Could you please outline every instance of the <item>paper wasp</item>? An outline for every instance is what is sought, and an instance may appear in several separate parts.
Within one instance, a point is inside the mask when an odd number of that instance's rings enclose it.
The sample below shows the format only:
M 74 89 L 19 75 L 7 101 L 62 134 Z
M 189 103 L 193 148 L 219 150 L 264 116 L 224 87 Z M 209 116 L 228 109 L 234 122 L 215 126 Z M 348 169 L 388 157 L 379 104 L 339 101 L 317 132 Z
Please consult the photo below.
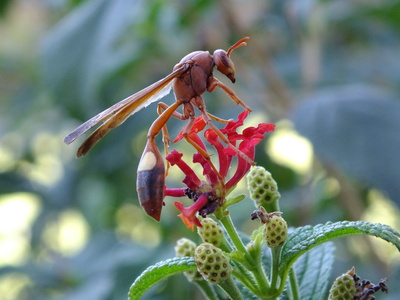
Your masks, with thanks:
M 84 155 L 106 134 L 112 129 L 120 125 L 130 116 L 152 103 L 167 95 L 173 89 L 176 102 L 169 106 L 163 103 L 158 104 L 159 115 L 150 128 L 147 135 L 148 139 L 138 167 L 137 184 L 137 190 L 140 203 L 148 215 L 159 221 L 164 198 L 165 168 L 163 160 L 154 139 L 162 130 L 164 137 L 164 142 L 166 146 L 169 142 L 166 124 L 171 116 L 184 120 L 190 119 L 184 130 L 184 137 L 190 143 L 203 155 L 209 160 L 208 154 L 191 141 L 188 135 L 195 119 L 195 106 L 200 111 L 205 122 L 216 132 L 223 141 L 251 164 L 255 163 L 238 150 L 227 139 L 211 121 L 211 118 L 222 121 L 208 113 L 202 96 L 206 91 L 213 92 L 217 86 L 222 88 L 232 100 L 247 110 L 252 111 L 249 107 L 237 97 L 233 91 L 212 75 L 215 65 L 218 71 L 225 75 L 234 83 L 235 79 L 235 68 L 230 56 L 233 50 L 244 45 L 249 38 L 245 37 L 234 44 L 226 51 L 221 49 L 215 50 L 212 55 L 207 51 L 195 51 L 187 55 L 173 68 L 173 72 L 164 78 L 115 104 L 82 124 L 64 138 L 64 143 L 69 144 L 97 124 L 102 123 L 83 143 L 78 150 L 76 156 L 80 157 Z M 183 113 L 181 114 L 175 111 L 183 104 Z

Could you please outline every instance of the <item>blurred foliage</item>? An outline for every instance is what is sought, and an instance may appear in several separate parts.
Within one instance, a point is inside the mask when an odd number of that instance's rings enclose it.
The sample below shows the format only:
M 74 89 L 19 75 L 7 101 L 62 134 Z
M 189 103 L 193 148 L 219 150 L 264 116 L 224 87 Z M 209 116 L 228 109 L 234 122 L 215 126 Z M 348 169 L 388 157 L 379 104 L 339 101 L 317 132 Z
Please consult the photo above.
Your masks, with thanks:
M 251 36 L 248 47 L 235 51 L 233 56 L 238 78 L 233 90 L 254 110 L 254 121 L 277 122 L 276 136 L 284 137 L 288 129 L 307 138 L 312 145 L 310 165 L 300 172 L 293 163 L 275 159 L 270 152 L 273 142 L 258 147 L 257 162 L 271 171 L 281 188 L 286 221 L 293 226 L 348 219 L 382 222 L 399 229 L 398 206 L 400 202 L 398 181 L 400 138 L 400 93 L 399 28 L 400 2 L 392 0 L 378 1 L 316 1 L 282 1 L 136 0 L 49 0 L 45 1 L 9 0 L 0 4 L 0 196 L 0 299 L 124 299 L 132 282 L 142 270 L 161 259 L 172 257 L 174 243 L 182 235 L 196 240 L 195 234 L 187 230 L 176 216 L 177 212 L 167 200 L 160 225 L 144 215 L 136 199 L 135 185 L 137 164 L 145 143 L 147 130 L 157 115 L 155 104 L 140 112 L 101 141 L 86 157 L 76 160 L 74 154 L 79 142 L 70 146 L 63 145 L 63 137 L 82 122 L 119 100 L 167 75 L 182 57 L 194 50 L 227 48 L 241 37 Z M 370 238 L 354 241 L 346 240 L 339 243 L 336 277 L 354 265 L 362 277 L 377 281 L 386 275 L 389 279 L 389 295 L 379 295 L 379 299 L 397 299 L 400 287 L 395 284 L 400 278 L 398 256 Z M 177 277 L 163 283 L 146 295 L 147 299 L 202 299 L 197 290 Z M 231 102 L 222 91 L 204 95 L 210 112 L 224 118 L 235 116 L 242 110 Z M 232 217 L 248 231 L 255 227 L 249 221 L 252 204 L 232 208 Z M 290 149 L 294 158 L 300 146 L 299 139 L 291 139 L 284 150 Z M 172 137 L 182 128 L 182 121 L 170 120 L 169 127 Z M 181 178 L 171 170 L 168 184 L 179 187 Z M 173 103 L 171 94 L 162 101 Z

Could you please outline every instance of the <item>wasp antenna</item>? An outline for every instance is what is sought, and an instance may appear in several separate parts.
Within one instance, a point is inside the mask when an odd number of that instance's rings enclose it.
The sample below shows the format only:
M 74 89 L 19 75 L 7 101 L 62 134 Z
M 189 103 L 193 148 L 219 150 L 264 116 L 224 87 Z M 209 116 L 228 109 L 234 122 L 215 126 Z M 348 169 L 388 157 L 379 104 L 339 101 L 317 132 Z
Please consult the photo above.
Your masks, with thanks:
M 247 37 L 245 37 L 243 38 L 238 41 L 227 50 L 227 54 L 229 57 L 233 50 L 234 50 L 242 46 L 246 46 L 247 45 L 246 41 L 247 41 L 251 38 Z

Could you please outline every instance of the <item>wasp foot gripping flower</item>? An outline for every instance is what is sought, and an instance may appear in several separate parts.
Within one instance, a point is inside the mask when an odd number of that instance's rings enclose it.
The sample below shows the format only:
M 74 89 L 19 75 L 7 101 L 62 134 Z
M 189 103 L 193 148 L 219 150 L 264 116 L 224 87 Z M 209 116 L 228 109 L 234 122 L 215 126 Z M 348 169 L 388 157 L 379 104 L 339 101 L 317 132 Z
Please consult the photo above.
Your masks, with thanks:
M 198 269 L 203 278 L 212 283 L 218 284 L 225 280 L 229 278 L 232 271 L 232 266 L 230 265 L 228 257 L 218 248 L 209 243 L 201 243 L 195 250 L 194 258 Z
M 198 227 L 198 233 L 200 236 L 203 242 L 209 243 L 215 246 L 215 247 L 219 247 L 222 241 L 223 237 L 223 232 L 221 228 L 217 222 L 212 219 L 207 217 L 207 218 L 200 219 L 200 220 L 202 227 Z
M 266 170 L 260 166 L 252 166 L 250 171 L 247 175 L 247 183 L 251 198 L 255 201 L 255 205 L 257 208 L 261 206 L 267 208 L 274 202 L 275 202 L 280 198 L 280 194 L 278 191 L 277 183 L 275 181 L 272 177 L 271 173 Z
M 197 245 L 192 241 L 186 238 L 182 238 L 177 241 L 177 243 L 175 247 L 175 252 L 177 257 L 193 257 Z M 203 280 L 203 278 L 200 273 L 196 270 L 197 271 L 192 271 L 184 272 L 184 274 L 189 281 L 199 280 Z

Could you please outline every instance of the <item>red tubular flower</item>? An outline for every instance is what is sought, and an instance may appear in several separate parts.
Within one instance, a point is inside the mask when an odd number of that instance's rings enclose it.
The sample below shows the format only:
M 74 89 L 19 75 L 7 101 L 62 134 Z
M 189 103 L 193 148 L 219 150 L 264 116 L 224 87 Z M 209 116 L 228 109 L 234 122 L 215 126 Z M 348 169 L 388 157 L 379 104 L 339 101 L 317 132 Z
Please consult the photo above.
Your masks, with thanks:
M 219 165 L 219 172 L 222 177 L 226 177 L 229 169 L 230 163 L 233 157 L 232 155 L 226 155 L 224 151 L 224 146 L 221 142 L 218 136 L 212 129 L 209 129 L 205 131 L 204 135 L 207 140 L 216 150 L 218 155 Z
M 206 205 L 209 200 L 206 194 L 202 194 L 197 200 L 194 204 L 189 207 L 184 207 L 184 205 L 178 201 L 174 202 L 175 207 L 182 213 L 178 215 L 189 229 L 194 230 L 194 226 L 202 227 L 202 226 L 198 218 L 195 216 L 198 211 L 205 205 Z
M 193 205 L 186 207 L 180 202 L 173 203 L 181 213 L 179 216 L 183 221 L 187 227 L 193 230 L 194 226 L 202 226 L 196 215 L 198 213 L 203 216 L 213 213 L 219 205 L 223 204 L 226 195 L 230 193 L 238 183 L 246 174 L 251 166 L 243 157 L 243 154 L 254 161 L 255 151 L 255 146 L 261 142 L 265 133 L 274 130 L 274 124 L 262 123 L 255 127 L 247 127 L 240 133 L 237 132 L 238 128 L 243 125 L 245 120 L 249 113 L 247 110 L 238 115 L 238 120 L 228 122 L 224 128 L 220 130 L 228 139 L 241 153 L 236 152 L 230 146 L 224 146 L 217 133 L 212 128 L 205 131 L 204 136 L 206 140 L 215 150 L 217 154 L 219 165 L 218 171 L 211 164 L 200 152 L 193 155 L 193 162 L 201 165 L 203 169 L 204 181 L 200 180 L 193 170 L 187 163 L 182 160 L 183 154 L 174 150 L 165 158 L 173 165 L 177 165 L 185 175 L 183 182 L 188 188 L 174 189 L 165 188 L 165 195 L 175 197 L 182 197 L 184 194 L 194 201 Z M 189 138 L 200 148 L 208 152 L 205 144 L 199 135 L 206 125 L 202 117 L 198 117 L 194 122 L 192 128 L 188 134 Z M 233 157 L 237 157 L 237 164 L 236 169 L 232 177 L 227 180 L 227 175 L 232 163 Z M 181 132 L 174 142 L 183 139 L 183 132 Z
M 189 188 L 193 189 L 200 185 L 201 181 L 190 167 L 189 165 L 188 165 L 181 159 L 183 155 L 184 154 L 180 153 L 174 149 L 171 153 L 167 155 L 166 159 L 170 162 L 172 166 L 177 165 L 182 171 L 186 176 L 184 180 L 183 181 Z
M 253 127 L 249 127 L 244 130 L 242 136 L 242 141 L 239 145 L 238 149 L 249 157 L 249 158 L 254 159 L 255 155 L 255 146 L 264 138 L 264 134 L 267 132 L 273 131 L 275 126 L 274 124 L 266 123 L 260 123 L 257 128 Z M 242 157 L 238 156 L 238 166 L 235 173 L 229 181 L 227 182 L 226 187 L 229 190 L 235 186 L 245 175 L 251 167 L 249 163 L 245 161 Z

